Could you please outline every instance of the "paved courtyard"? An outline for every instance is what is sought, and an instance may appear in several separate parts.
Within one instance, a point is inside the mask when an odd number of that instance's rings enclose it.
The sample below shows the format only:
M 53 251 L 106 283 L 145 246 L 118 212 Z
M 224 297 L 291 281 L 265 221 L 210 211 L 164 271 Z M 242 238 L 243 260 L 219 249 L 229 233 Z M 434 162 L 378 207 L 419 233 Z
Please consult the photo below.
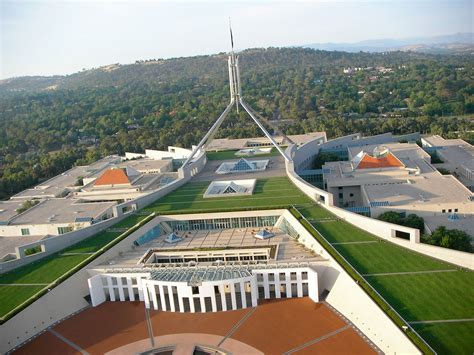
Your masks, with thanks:
M 324 303 L 315 303 L 308 298 L 294 298 L 262 302 L 258 307 L 225 312 L 205 313 L 180 313 L 151 311 L 151 321 L 155 338 L 155 347 L 170 345 L 178 346 L 183 350 L 187 348 L 189 352 L 179 352 L 192 354 L 192 344 L 201 344 L 228 351 L 237 354 L 283 354 L 375 354 L 376 350 L 355 328 Z M 102 354 L 110 352 L 116 354 L 132 353 L 151 349 L 146 326 L 144 306 L 142 302 L 107 302 L 97 307 L 87 309 L 49 329 L 14 353 L 19 354 Z

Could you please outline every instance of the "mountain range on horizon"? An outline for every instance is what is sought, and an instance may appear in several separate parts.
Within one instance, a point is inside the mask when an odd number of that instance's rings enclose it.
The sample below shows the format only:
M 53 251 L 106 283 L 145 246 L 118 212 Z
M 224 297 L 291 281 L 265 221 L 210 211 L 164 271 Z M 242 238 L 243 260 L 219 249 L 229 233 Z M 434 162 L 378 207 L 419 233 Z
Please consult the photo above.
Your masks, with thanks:
M 470 55 L 474 54 L 474 32 L 468 33 L 459 33 L 448 35 L 428 37 L 422 37 L 399 39 L 384 39 L 366 40 L 358 42 L 348 43 L 317 43 L 295 46 L 284 46 L 279 48 L 307 48 L 324 51 L 358 53 L 358 52 L 375 53 L 394 51 L 402 51 L 427 54 L 439 54 Z M 138 63 L 161 63 L 168 60 L 183 60 L 195 58 L 218 57 L 223 53 L 164 59 L 138 60 L 134 63 L 128 63 L 124 64 L 118 63 L 104 65 L 88 69 L 65 75 L 32 75 L 22 76 L 0 79 L 0 93 L 7 87 L 14 90 L 10 86 L 26 80 L 33 87 L 39 86 L 43 89 L 49 87 L 53 88 L 57 83 L 62 81 L 67 78 L 72 79 L 93 73 L 100 72 L 107 73 L 124 66 L 131 66 Z M 258 48 L 242 50 L 244 51 L 258 50 Z
M 474 53 L 474 32 L 458 33 L 447 35 L 424 37 L 414 37 L 399 39 L 381 39 L 367 40 L 356 42 L 345 42 L 337 43 L 333 42 L 319 43 L 314 43 L 302 45 L 302 47 L 320 50 L 354 52 L 375 52 L 398 51 L 408 51 L 421 52 L 435 54 L 469 54 Z

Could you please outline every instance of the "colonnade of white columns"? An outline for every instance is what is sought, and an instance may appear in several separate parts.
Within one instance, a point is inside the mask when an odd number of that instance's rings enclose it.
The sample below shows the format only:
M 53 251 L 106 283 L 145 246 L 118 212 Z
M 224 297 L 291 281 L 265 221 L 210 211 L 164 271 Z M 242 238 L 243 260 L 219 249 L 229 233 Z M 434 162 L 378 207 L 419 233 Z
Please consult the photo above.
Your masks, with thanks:
M 193 285 L 186 282 L 172 282 L 149 279 L 149 274 L 106 274 L 94 276 L 88 280 L 93 307 L 107 300 L 114 301 L 144 301 L 147 308 L 158 310 L 176 312 L 211 312 L 224 311 L 257 306 L 259 296 L 267 299 L 301 297 L 308 296 L 315 302 L 319 302 L 319 295 L 317 273 L 309 267 L 299 268 L 269 269 L 253 269 L 251 275 L 235 279 L 206 281 Z

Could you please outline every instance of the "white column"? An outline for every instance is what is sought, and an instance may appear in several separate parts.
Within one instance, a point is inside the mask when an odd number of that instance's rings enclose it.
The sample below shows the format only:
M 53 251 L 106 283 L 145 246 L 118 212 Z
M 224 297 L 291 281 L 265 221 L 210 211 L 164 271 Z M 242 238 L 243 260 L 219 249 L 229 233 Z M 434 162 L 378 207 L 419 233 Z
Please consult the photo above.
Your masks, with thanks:
M 303 297 L 302 277 L 302 271 L 300 270 L 298 271 L 297 272 L 297 297 Z
M 148 288 L 148 284 L 144 283 L 146 284 L 142 284 L 144 300 L 145 304 L 145 307 L 149 309 L 150 307 L 149 293 Z
M 285 273 L 286 289 L 286 294 L 287 298 L 291 298 L 292 297 L 291 280 L 291 275 L 290 271 L 286 271 Z
M 235 284 L 232 281 L 230 284 L 231 297 L 232 305 L 232 309 L 235 310 L 237 309 L 236 296 Z
M 115 294 L 113 288 L 112 282 L 112 278 L 109 276 L 107 276 L 107 284 L 110 297 L 111 302 L 112 301 L 115 301 Z
M 254 274 L 253 280 L 251 282 L 251 291 L 252 303 L 252 307 L 256 307 L 258 304 L 258 287 L 257 278 Z
M 227 311 L 227 306 L 225 294 L 225 288 L 223 284 L 220 284 L 219 287 L 220 294 L 221 298 L 222 308 L 223 311 Z
M 268 277 L 268 273 L 263 273 L 263 279 L 264 293 L 264 297 L 265 299 L 269 299 L 270 298 L 269 285 Z
M 212 312 L 217 312 L 217 308 L 216 297 L 214 288 L 214 284 L 212 287 L 212 295 L 211 300 Z
M 194 313 L 196 312 L 195 309 L 194 302 L 194 298 L 193 296 L 189 298 L 190 310 L 190 312 Z
M 173 288 L 172 286 L 168 286 L 168 295 L 170 303 L 170 308 L 172 312 L 176 312 L 175 307 L 173 293 Z
M 281 298 L 281 283 L 282 285 L 280 278 L 280 274 L 279 272 L 274 274 L 275 282 L 275 296 L 277 299 Z
M 144 300 L 143 292 L 144 290 L 143 291 L 142 280 L 144 280 L 140 277 L 137 277 L 137 283 L 139 295 L 139 300 L 142 301 Z
M 180 287 L 179 285 L 177 289 L 178 293 L 178 300 L 179 310 L 180 312 L 184 312 L 185 311 L 184 306 L 183 298 L 181 297 L 180 296 Z
M 245 288 L 245 284 L 242 280 L 240 283 L 241 295 L 242 308 L 247 308 L 246 295 Z
M 126 280 L 127 280 L 127 284 L 129 296 L 130 301 L 135 301 L 135 296 L 133 290 L 131 277 L 127 277 Z
M 123 286 L 122 281 L 122 277 L 117 277 L 117 284 L 119 293 L 119 297 L 120 301 L 125 301 L 125 297 L 123 289 L 124 284 Z
M 164 289 L 165 286 L 161 285 L 163 284 L 159 284 L 160 300 L 162 305 L 162 309 L 163 311 L 167 311 L 167 308 L 165 300 Z
M 200 292 L 199 297 L 200 305 L 201 309 L 201 313 L 205 313 L 206 312 L 205 299 L 204 297 Z
M 156 284 L 152 282 L 148 283 L 147 284 L 147 290 L 149 293 L 153 302 L 153 306 L 154 310 L 158 310 L 158 304 L 156 290 Z
M 104 287 L 101 275 L 96 275 L 88 279 L 89 293 L 90 291 L 91 300 L 93 307 L 97 306 L 102 303 L 106 300 Z
M 318 281 L 317 274 L 314 270 L 309 270 L 308 273 L 308 294 L 311 299 L 315 302 L 319 302 L 319 294 Z

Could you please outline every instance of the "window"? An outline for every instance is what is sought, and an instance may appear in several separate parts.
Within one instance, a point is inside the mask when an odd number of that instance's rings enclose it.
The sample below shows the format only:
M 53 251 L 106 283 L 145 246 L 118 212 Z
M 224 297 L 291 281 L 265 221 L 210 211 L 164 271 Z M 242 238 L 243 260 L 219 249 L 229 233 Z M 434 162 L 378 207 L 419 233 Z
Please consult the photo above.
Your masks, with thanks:
M 197 286 L 193 286 L 192 289 L 192 294 L 195 295 L 195 294 L 199 294 L 199 287 Z
M 58 227 L 58 234 L 64 234 L 72 231 L 73 229 L 72 227 L 68 226 L 66 227 Z
M 24 236 L 30 235 L 30 231 L 29 228 L 22 228 L 21 231 L 21 235 Z
M 451 213 L 452 211 L 452 209 L 448 209 L 448 212 Z
M 350 197 L 354 197 L 354 193 L 350 193 Z
M 457 207 L 455 210 L 454 208 L 454 212 L 458 212 L 458 211 Z
M 442 213 L 446 213 L 446 210 L 444 209 L 443 208 Z
M 339 198 L 342 199 L 343 197 L 343 193 L 341 193 L 343 192 L 339 193 Z

